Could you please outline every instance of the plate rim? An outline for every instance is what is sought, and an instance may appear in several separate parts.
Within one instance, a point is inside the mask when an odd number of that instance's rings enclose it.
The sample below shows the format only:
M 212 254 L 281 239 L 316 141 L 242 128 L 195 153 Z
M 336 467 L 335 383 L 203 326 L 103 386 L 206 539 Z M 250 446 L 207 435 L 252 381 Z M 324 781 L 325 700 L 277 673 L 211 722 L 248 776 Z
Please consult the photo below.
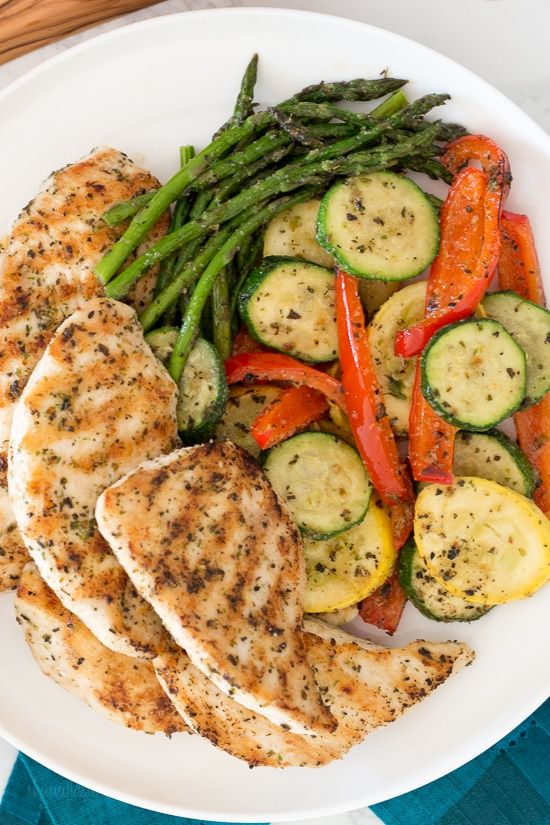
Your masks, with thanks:
M 412 44 L 415 48 L 473 79 L 476 83 L 514 108 L 516 115 L 529 125 L 530 132 L 535 134 L 550 159 L 550 135 L 518 105 L 497 88 L 461 63 L 418 41 L 379 26 L 342 16 L 305 10 L 274 7 L 232 7 L 201 9 L 162 14 L 117 27 L 91 37 L 62 51 L 43 61 L 12 81 L 0 91 L 0 105 L 9 97 L 56 65 L 71 59 L 74 55 L 93 49 L 99 44 L 125 36 L 133 30 L 164 25 L 171 19 L 191 16 L 195 18 L 204 17 L 248 16 L 252 18 L 283 17 L 297 19 L 321 19 L 347 25 L 383 36 L 393 42 Z M 505 723 L 493 721 L 483 740 L 481 748 L 477 739 L 472 738 L 467 746 L 453 751 L 452 759 L 448 756 L 430 771 L 424 771 L 422 781 L 396 781 L 392 798 L 422 787 L 461 767 L 487 750 L 521 723 L 548 698 L 547 688 L 542 684 L 528 702 L 522 704 L 521 709 L 507 716 Z M 72 781 L 97 792 L 137 807 L 177 816 L 185 816 L 204 820 L 205 808 L 182 807 L 156 801 L 153 808 L 150 802 L 104 782 L 88 778 L 78 771 L 26 743 L 0 720 L 0 735 L 10 744 L 51 770 Z M 229 822 L 249 822 L 253 819 L 278 822 L 340 814 L 382 802 L 384 798 L 370 798 L 360 801 L 356 799 L 349 803 L 338 803 L 285 813 L 265 811 L 244 816 L 231 813 Z M 208 817 L 224 818 L 223 810 L 216 811 L 209 808 Z

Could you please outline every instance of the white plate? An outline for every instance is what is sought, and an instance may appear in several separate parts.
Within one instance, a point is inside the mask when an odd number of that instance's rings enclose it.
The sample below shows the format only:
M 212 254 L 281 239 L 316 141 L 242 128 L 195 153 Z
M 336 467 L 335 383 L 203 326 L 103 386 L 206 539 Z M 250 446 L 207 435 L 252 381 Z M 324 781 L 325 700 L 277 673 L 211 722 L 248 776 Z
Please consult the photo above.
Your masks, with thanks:
M 38 68 L 0 94 L 0 181 L 0 229 L 5 230 L 48 173 L 88 152 L 93 145 L 108 144 L 121 148 L 164 179 L 175 169 L 180 143 L 202 145 L 230 112 L 242 70 L 254 50 L 261 53 L 259 95 L 261 102 L 275 103 L 309 82 L 375 75 L 387 67 L 392 75 L 411 78 L 410 94 L 448 90 L 454 98 L 443 115 L 494 137 L 509 152 L 515 178 L 508 206 L 532 216 L 543 267 L 550 272 L 550 205 L 547 188 L 550 177 L 550 141 L 540 128 L 502 95 L 462 67 L 415 43 L 360 23 L 308 13 L 275 10 L 231 9 L 161 17 L 111 32 L 67 52 Z M 279 821 L 342 812 L 386 799 L 431 781 L 478 755 L 519 723 L 547 697 L 549 683 L 549 588 L 529 600 L 496 609 L 473 625 L 440 625 L 424 620 L 410 605 L 393 646 L 421 637 L 442 640 L 455 637 L 469 642 L 477 651 L 477 661 L 393 725 L 375 732 L 342 761 L 318 770 L 250 769 L 197 737 L 148 737 L 112 725 L 43 677 L 34 664 L 14 620 L 10 595 L 0 598 L 2 653 L 0 660 L 0 734 L 42 763 L 77 782 L 122 800 L 167 813 L 230 821 Z

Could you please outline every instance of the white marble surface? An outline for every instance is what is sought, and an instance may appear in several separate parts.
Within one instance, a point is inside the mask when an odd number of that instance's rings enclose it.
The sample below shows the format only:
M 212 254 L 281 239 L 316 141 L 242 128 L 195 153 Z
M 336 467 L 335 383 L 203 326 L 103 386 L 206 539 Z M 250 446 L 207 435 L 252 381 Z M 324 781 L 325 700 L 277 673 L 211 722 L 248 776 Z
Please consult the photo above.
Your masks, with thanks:
M 196 9 L 235 6 L 247 6 L 297 8 L 345 16 L 373 24 L 412 38 L 441 52 L 463 64 L 494 85 L 524 109 L 544 128 L 550 132 L 550 62 L 548 58 L 547 35 L 550 24 L 550 3 L 546 0 L 462 0 L 458 5 L 438 0 L 307 0 L 252 0 L 166 0 L 152 7 L 119 18 L 40 49 L 0 67 L 0 89 L 42 61 L 94 35 L 128 23 L 158 15 Z M 371 825 L 380 821 L 368 808 L 348 814 L 308 821 L 308 825 Z M 16 751 L 0 739 L 0 795 L 6 783 Z

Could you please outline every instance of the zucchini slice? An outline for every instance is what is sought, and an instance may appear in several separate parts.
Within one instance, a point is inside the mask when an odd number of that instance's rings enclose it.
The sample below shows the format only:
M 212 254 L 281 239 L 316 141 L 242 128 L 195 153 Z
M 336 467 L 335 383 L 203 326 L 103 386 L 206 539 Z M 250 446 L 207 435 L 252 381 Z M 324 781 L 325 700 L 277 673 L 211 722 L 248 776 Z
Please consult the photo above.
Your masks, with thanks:
M 354 605 L 382 585 L 389 575 L 397 560 L 397 553 L 394 546 L 390 519 L 384 510 L 372 502 L 363 521 L 354 527 L 328 540 L 318 541 L 304 537 L 304 547 L 307 575 L 307 583 L 304 599 L 304 610 L 310 614 L 338 610 Z
M 394 350 L 395 337 L 398 331 L 414 324 L 423 318 L 427 286 L 426 281 L 419 281 L 406 286 L 390 297 L 381 307 L 369 326 L 368 332 L 375 370 L 384 395 L 384 402 L 393 428 L 398 436 L 404 436 L 408 432 L 411 403 L 417 359 L 405 359 L 395 355 Z
M 479 319 L 471 318 L 443 328 L 435 334 L 424 350 L 421 357 L 422 381 L 422 393 L 438 414 L 453 425 L 466 430 L 483 431 L 494 426 L 509 416 L 520 407 L 525 395 L 526 377 L 526 359 L 523 351 L 499 322 L 491 319 Z
M 216 431 L 216 440 L 229 440 L 244 449 L 256 458 L 260 455 L 260 448 L 251 434 L 251 426 L 256 417 L 268 406 L 280 397 L 284 390 L 272 385 L 255 385 L 251 386 L 231 386 L 225 410 Z
M 165 326 L 154 330 L 146 334 L 145 339 L 151 348 L 154 354 L 162 363 L 166 365 L 169 359 L 176 342 L 179 332 L 177 328 L 169 326 Z
M 316 225 L 321 199 L 312 199 L 301 203 L 297 204 L 282 212 L 271 220 L 264 233 L 263 257 L 280 256 L 298 258 L 329 268 L 334 267 L 334 259 L 318 243 L 316 237 Z
M 177 404 L 177 419 L 180 436 L 187 443 L 196 443 L 210 438 L 223 414 L 228 396 L 228 389 L 223 363 L 216 349 L 206 340 L 199 338 L 191 350 L 179 383 L 179 396 Z
M 520 448 L 503 433 L 499 431 L 492 431 L 484 433 L 474 433 L 462 431 L 456 434 L 454 449 L 454 462 L 453 471 L 456 476 L 473 476 L 488 479 L 510 488 L 529 498 L 533 495 L 535 484 L 534 473 L 529 461 Z
M 290 258 L 265 258 L 247 279 L 240 296 L 240 310 L 243 319 L 254 338 L 269 347 L 306 361 L 318 362 L 331 361 L 337 357 L 337 335 L 335 309 L 334 275 L 332 271 L 312 263 Z
M 484 615 L 491 608 L 481 605 L 476 605 L 452 594 L 432 577 L 419 554 L 413 541 L 409 540 L 399 553 L 399 581 L 409 599 L 420 612 L 428 618 L 442 622 L 465 621 L 473 621 Z
M 439 221 L 437 213 L 423 191 L 409 178 L 390 172 L 382 171 L 348 179 L 333 185 L 322 199 L 317 224 L 317 239 L 322 247 L 330 253 L 343 269 L 360 277 L 388 281 L 400 281 L 416 276 L 429 266 L 437 254 L 439 245 Z
M 453 485 L 447 486 L 432 484 L 422 490 L 416 501 L 414 528 L 415 541 L 423 561 L 432 576 L 453 594 L 475 604 L 493 605 L 527 597 L 543 586 L 550 576 L 550 522 L 532 501 L 512 490 L 489 480 L 473 477 L 457 477 Z
M 367 511 L 371 494 L 371 484 L 361 458 L 355 449 L 336 436 L 326 433 L 309 431 L 291 437 L 267 452 L 264 464 L 265 471 L 276 493 L 284 500 L 303 533 L 317 539 L 326 539 L 343 532 L 362 521 Z
M 512 291 L 493 292 L 486 296 L 481 304 L 489 316 L 500 322 L 526 354 L 527 377 L 526 396 L 522 405 L 524 407 L 537 403 L 550 389 L 550 312 L 546 309 L 522 298 Z
M 321 199 L 313 199 L 291 207 L 272 219 L 264 232 L 263 257 L 278 256 L 298 258 L 332 269 L 335 262 L 331 255 L 321 247 L 316 238 L 317 220 Z M 359 284 L 359 293 L 368 316 L 372 316 L 399 286 L 398 282 L 370 281 L 362 280 Z

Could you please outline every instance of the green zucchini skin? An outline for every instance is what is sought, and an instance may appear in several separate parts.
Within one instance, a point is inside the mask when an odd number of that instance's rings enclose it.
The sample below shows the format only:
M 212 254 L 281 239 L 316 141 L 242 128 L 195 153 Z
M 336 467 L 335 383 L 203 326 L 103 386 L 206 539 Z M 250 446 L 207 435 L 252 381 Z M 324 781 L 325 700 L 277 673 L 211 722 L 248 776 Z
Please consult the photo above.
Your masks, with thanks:
M 262 454 L 261 459 L 266 473 L 275 491 L 286 504 L 302 532 L 313 539 L 328 539 L 346 531 L 363 520 L 368 510 L 372 489 L 368 475 L 357 451 L 339 437 L 328 433 L 316 431 L 306 431 L 293 436 Z M 312 507 L 312 498 L 316 501 Z
M 545 308 L 524 299 L 511 290 L 490 293 L 484 298 L 482 305 L 490 318 L 493 318 L 501 323 L 520 347 L 525 351 L 527 358 L 527 378 L 526 395 L 521 408 L 533 405 L 542 399 L 550 389 L 550 312 Z
M 300 259 L 280 256 L 272 256 L 264 259 L 245 281 L 239 299 L 240 314 L 250 333 L 259 343 L 302 360 L 316 363 L 334 361 L 337 357 L 337 336 L 335 312 L 334 274 L 331 270 L 314 263 Z
M 176 327 L 164 326 L 153 330 L 146 334 L 145 339 L 153 351 L 154 355 L 165 365 L 167 364 L 178 336 L 179 331 Z
M 483 433 L 475 433 L 464 431 L 458 432 L 455 440 L 454 473 L 461 476 L 475 476 L 491 480 L 515 490 L 528 498 L 532 497 L 536 484 L 535 473 L 528 459 L 519 446 L 500 431 L 493 430 Z
M 399 581 L 408 598 L 424 617 L 440 622 L 468 622 L 476 620 L 487 613 L 490 608 L 469 603 L 462 599 L 449 593 L 437 582 L 431 577 L 420 558 L 413 540 L 409 540 L 400 552 L 399 563 Z
M 228 400 L 228 387 L 223 363 L 215 347 L 205 339 L 199 338 L 195 343 L 187 361 L 179 383 L 179 396 L 177 406 L 177 418 L 179 434 L 185 444 L 195 444 L 209 439 L 214 433 L 218 424 L 222 417 Z
M 433 336 L 423 351 L 421 358 L 421 389 L 426 400 L 442 418 L 460 429 L 475 432 L 483 432 L 494 427 L 520 408 L 525 396 L 526 380 L 526 360 L 524 352 L 500 323 L 491 319 L 470 318 L 442 328 Z M 468 391 L 457 400 L 455 389 L 459 387 L 459 381 Z M 475 374 L 481 364 L 485 371 L 479 376 Z M 485 346 L 483 360 L 479 355 Z M 455 409 L 449 399 L 455 398 Z
M 438 214 L 424 192 L 410 178 L 391 172 L 375 172 L 361 176 L 336 183 L 327 191 L 322 199 L 317 222 L 317 241 L 335 260 L 339 266 L 347 272 L 361 278 L 385 281 L 401 281 L 414 277 L 424 271 L 436 257 L 439 247 L 440 234 Z M 355 237 L 348 237 L 352 231 L 356 233 Z

